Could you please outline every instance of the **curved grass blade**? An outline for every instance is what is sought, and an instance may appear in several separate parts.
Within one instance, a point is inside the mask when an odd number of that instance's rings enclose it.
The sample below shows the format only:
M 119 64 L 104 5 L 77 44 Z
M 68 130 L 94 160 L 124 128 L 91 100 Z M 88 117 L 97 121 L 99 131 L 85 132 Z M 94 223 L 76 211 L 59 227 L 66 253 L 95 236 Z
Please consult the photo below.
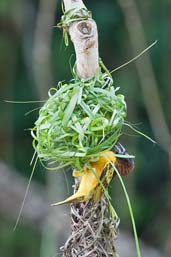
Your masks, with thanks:
M 110 197 L 108 191 L 104 186 L 102 182 L 99 177 L 98 177 L 96 173 L 90 164 L 89 166 L 88 164 L 88 168 L 90 168 L 90 169 L 96 178 L 98 182 L 102 188 L 105 196 L 108 202 L 110 212 L 112 216 L 112 218 L 113 218 L 118 221 L 118 224 L 120 220 L 118 216 L 111 203 Z
M 36 159 L 37 160 L 35 160 L 33 168 L 29 179 L 25 193 L 24 198 L 21 205 L 17 219 L 15 225 L 13 229 L 13 231 L 15 231 L 17 227 L 20 220 L 21 216 L 25 203 L 29 190 L 30 186 L 34 173 L 37 163 L 38 159 L 38 155 Z
M 131 125 L 127 123 L 124 122 L 124 126 L 125 125 L 131 129 L 138 134 L 146 138 L 153 143 L 156 144 L 156 141 L 155 141 L 151 138 L 137 129 L 136 129 Z
M 75 93 L 72 97 L 65 111 L 63 120 L 62 122 L 63 126 L 66 126 L 70 118 L 71 117 L 77 103 L 78 98 L 79 94 L 79 88 L 77 88 Z
M 28 116 L 29 115 L 33 112 L 38 110 L 42 107 L 38 107 L 34 109 L 27 112 L 26 112 L 24 116 Z
M 133 211 L 130 200 L 127 190 L 122 179 L 120 174 L 119 173 L 119 172 L 113 163 L 114 162 L 112 162 L 105 156 L 104 156 L 110 163 L 113 167 L 119 179 L 125 195 L 129 211 L 131 219 L 133 230 L 135 242 L 137 254 L 137 257 L 141 257 L 141 255 L 139 243 L 136 227 Z
M 56 167 L 51 167 L 47 166 L 41 161 L 40 161 L 42 166 L 47 170 L 50 171 L 54 171 L 55 172 L 61 170 L 63 168 L 67 167 L 72 164 L 72 162 L 68 162 L 64 164 L 59 165 Z
M 109 73 L 111 74 L 120 69 L 124 67 L 138 59 L 140 57 L 151 48 L 159 41 L 155 40 L 150 46 L 145 49 L 139 54 L 127 62 L 116 68 Z
M 20 104 L 25 104 L 38 103 L 42 103 L 47 102 L 45 100 L 33 101 L 13 101 L 9 100 L 5 100 L 3 101 L 7 103 Z

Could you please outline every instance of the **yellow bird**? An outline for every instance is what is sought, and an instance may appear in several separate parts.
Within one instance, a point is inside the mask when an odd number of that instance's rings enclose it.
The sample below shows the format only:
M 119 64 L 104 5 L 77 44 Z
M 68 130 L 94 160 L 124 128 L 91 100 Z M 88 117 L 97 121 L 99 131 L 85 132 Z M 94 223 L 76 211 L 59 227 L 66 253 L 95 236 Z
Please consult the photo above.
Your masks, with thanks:
M 78 188 L 77 192 L 65 200 L 57 203 L 52 204 L 52 206 L 63 205 L 61 204 L 83 202 L 90 200 L 91 198 L 95 204 L 101 197 L 103 193 L 103 189 L 108 187 L 113 177 L 114 173 L 114 169 L 111 164 L 110 162 L 112 162 L 116 167 L 120 173 L 120 174 L 124 176 L 125 175 L 132 171 L 134 167 L 134 162 L 129 158 L 121 159 L 123 158 L 116 158 L 115 153 L 122 154 L 127 154 L 126 150 L 125 150 L 121 144 L 118 144 L 120 145 L 113 147 L 115 152 L 111 151 L 106 151 L 102 152 L 97 162 L 91 162 L 89 168 L 88 165 L 84 168 L 83 172 L 80 172 L 76 170 L 73 171 L 73 176 L 79 178 L 80 180 L 79 188 Z
M 98 193 L 97 194 L 96 188 L 97 188 L 99 184 L 99 180 L 103 183 L 104 187 L 108 187 L 107 186 L 110 182 L 113 176 L 114 170 L 110 168 L 111 172 L 111 173 L 110 177 L 105 175 L 108 170 L 107 166 L 108 166 L 109 162 L 108 160 L 112 161 L 114 163 L 116 162 L 116 158 L 114 153 L 111 151 L 104 151 L 100 156 L 98 161 L 96 162 L 90 162 L 91 168 L 86 167 L 84 171 L 80 172 L 75 170 L 73 172 L 73 176 L 76 177 L 80 177 L 81 181 L 78 189 L 76 193 L 70 197 L 65 200 L 64 201 L 53 204 L 53 206 L 67 203 L 76 202 L 83 202 L 87 201 L 92 198 L 93 198 L 94 202 L 96 202 L 100 198 L 103 191 L 103 190 L 100 185 L 100 189 Z

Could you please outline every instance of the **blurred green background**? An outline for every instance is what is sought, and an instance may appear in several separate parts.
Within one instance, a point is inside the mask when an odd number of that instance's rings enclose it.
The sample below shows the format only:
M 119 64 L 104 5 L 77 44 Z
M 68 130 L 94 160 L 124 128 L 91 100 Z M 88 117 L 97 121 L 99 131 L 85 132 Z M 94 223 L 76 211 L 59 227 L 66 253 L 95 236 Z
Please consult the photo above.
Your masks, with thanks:
M 22 199 L 31 168 L 29 164 L 33 154 L 32 143 L 29 128 L 33 127 L 38 114 L 38 109 L 25 116 L 28 111 L 39 108 L 42 103 L 18 104 L 4 102 L 4 100 L 19 101 L 35 101 L 47 99 L 48 89 L 61 80 L 68 80 L 72 77 L 70 66 L 74 64 L 75 57 L 73 48 L 71 43 L 66 49 L 62 37 L 62 32 L 52 26 L 58 23 L 62 14 L 60 1 L 50 0 L 0 0 L 0 146 L 0 175 L 0 257 L 13 257 L 54 256 L 59 251 L 58 247 L 63 243 L 67 236 L 69 223 L 64 224 L 70 209 L 66 207 L 60 207 L 56 210 L 49 211 L 51 202 L 64 199 L 67 194 L 71 193 L 72 178 L 67 173 L 67 182 L 64 174 L 49 174 L 38 164 L 34 177 L 35 188 L 31 189 L 30 196 L 22 219 L 16 231 L 12 231 Z M 128 149 L 129 153 L 136 155 L 136 168 L 134 173 L 124 179 L 128 189 L 134 210 L 139 237 L 147 244 L 159 250 L 166 257 L 171 256 L 171 167 L 171 138 L 169 132 L 171 125 L 170 104 L 171 88 L 170 84 L 171 78 L 171 21 L 170 17 L 171 9 L 171 1 L 165 0 L 134 1 L 110 0 L 100 1 L 96 0 L 90 1 L 86 0 L 84 4 L 92 11 L 98 26 L 100 55 L 107 67 L 111 70 L 132 58 L 157 39 L 158 43 L 144 56 L 137 61 L 113 73 L 114 83 L 126 97 L 128 108 L 127 120 L 138 127 L 142 131 L 156 140 L 156 145 L 141 137 L 130 130 L 125 130 L 121 140 L 122 144 Z M 121 219 L 120 229 L 132 232 L 131 224 L 125 198 L 118 180 L 114 180 L 110 188 L 113 204 Z M 158 93 L 160 102 L 155 100 Z M 144 31 L 140 31 L 142 23 Z M 40 209 L 46 206 L 46 210 Z M 37 203 L 33 201 L 38 198 Z M 143 42 L 144 36 L 146 43 Z

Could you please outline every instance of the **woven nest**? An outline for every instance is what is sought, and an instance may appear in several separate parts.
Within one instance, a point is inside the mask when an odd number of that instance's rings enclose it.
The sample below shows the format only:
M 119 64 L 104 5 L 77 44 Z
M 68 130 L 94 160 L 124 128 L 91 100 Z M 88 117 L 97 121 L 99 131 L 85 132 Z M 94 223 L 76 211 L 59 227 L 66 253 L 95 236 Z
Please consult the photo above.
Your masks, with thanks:
M 107 73 L 103 73 L 100 71 L 96 76 L 88 80 L 82 80 L 75 78 L 68 83 L 60 82 L 57 87 L 49 90 L 49 98 L 42 107 L 39 112 L 39 116 L 32 131 L 33 141 L 33 145 L 41 161 L 45 161 L 58 162 L 58 167 L 62 167 L 70 165 L 81 170 L 83 166 L 87 161 L 98 159 L 99 153 L 107 149 L 111 149 L 118 139 L 126 114 L 126 105 L 123 95 L 117 93 L 118 89 L 114 88 L 112 79 Z
M 89 256 L 94 257 L 119 257 L 116 252 L 114 246 L 116 238 L 117 238 L 119 221 L 112 218 L 108 209 L 108 205 L 105 198 L 103 196 L 102 199 L 94 205 L 91 200 L 85 203 L 71 204 L 71 234 L 63 247 L 61 247 L 62 257 L 85 257 Z

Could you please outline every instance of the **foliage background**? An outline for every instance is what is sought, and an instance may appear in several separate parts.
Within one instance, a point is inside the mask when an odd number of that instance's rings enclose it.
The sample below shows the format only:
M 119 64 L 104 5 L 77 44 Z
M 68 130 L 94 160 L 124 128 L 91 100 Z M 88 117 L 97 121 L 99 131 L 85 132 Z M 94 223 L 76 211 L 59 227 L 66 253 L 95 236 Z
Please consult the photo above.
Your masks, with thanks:
M 72 44 L 67 49 L 63 44 L 61 31 L 51 27 L 48 14 L 37 31 L 41 32 L 46 23 L 45 38 L 39 39 L 36 55 L 34 49 L 37 21 L 41 11 L 40 5 L 50 5 L 55 6 L 54 1 L 32 0 L 0 0 L 0 117 L 0 161 L 5 163 L 14 168 L 23 176 L 28 178 L 31 170 L 29 163 L 33 153 L 31 138 L 29 131 L 24 129 L 32 127 L 38 112 L 34 112 L 28 116 L 24 116 L 26 112 L 38 107 L 38 104 L 11 104 L 3 102 L 3 100 L 24 101 L 45 99 L 49 88 L 57 84 L 58 80 L 67 80 L 71 78 L 70 62 L 74 63 L 73 49 Z M 171 165 L 170 168 L 168 155 L 159 144 L 155 146 L 142 137 L 135 136 L 131 131 L 125 131 L 121 141 L 131 154 L 136 154 L 136 171 L 125 180 L 133 205 L 138 231 L 140 238 L 150 245 L 161 250 L 164 256 L 170 256 L 171 252 L 170 242 L 171 238 L 171 233 L 169 229 L 171 208 Z M 161 102 L 168 127 L 171 128 L 170 104 L 171 88 L 170 84 L 171 78 L 170 68 L 171 64 L 171 24 L 170 20 L 171 2 L 167 0 L 154 0 L 144 1 L 136 0 L 143 24 L 148 45 L 157 39 L 159 43 L 149 52 L 153 67 Z M 99 29 L 100 55 L 109 69 L 116 67 L 133 57 L 128 34 L 123 14 L 116 0 L 97 1 L 85 1 L 88 8 L 92 10 Z M 4 257 L 27 256 L 39 256 L 43 235 L 28 223 L 21 222 L 17 231 L 13 234 L 12 229 L 14 222 L 8 214 L 0 215 L 0 256 Z M 154 138 L 154 134 L 145 106 L 139 79 L 134 63 L 113 74 L 115 85 L 121 87 L 121 91 L 126 97 L 128 108 L 128 115 L 127 120 L 135 124 L 144 132 Z M 130 219 L 124 196 L 118 180 L 112 182 L 110 190 L 114 205 L 121 218 L 121 228 L 131 231 Z M 48 187 L 47 177 L 42 167 L 38 165 L 34 180 Z M 59 20 L 61 15 L 61 8 L 58 2 L 52 18 L 54 26 Z M 46 60 L 48 53 L 46 42 L 47 31 L 52 31 L 52 40 L 49 45 L 50 59 Z M 60 192 L 67 191 L 65 181 L 53 187 L 63 187 Z M 52 196 L 49 201 L 57 199 L 55 193 L 51 192 Z M 49 69 L 51 74 L 48 81 Z M 60 199 L 64 199 L 63 192 Z M 70 183 L 71 177 L 67 176 Z M 14 207 L 13 213 L 17 213 Z M 153 101 L 153 94 L 150 99 Z

